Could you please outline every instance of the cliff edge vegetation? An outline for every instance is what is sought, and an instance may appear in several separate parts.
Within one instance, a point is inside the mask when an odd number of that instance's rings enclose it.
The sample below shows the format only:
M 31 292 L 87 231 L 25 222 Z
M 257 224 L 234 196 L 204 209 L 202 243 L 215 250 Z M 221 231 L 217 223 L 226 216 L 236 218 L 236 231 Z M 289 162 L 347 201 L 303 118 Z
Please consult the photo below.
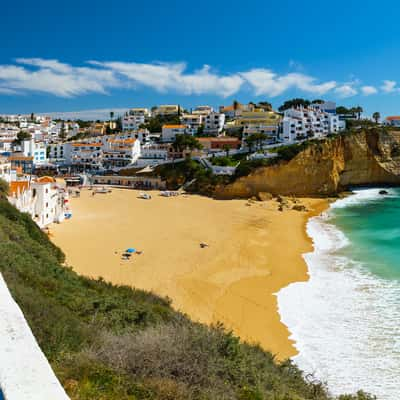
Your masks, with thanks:
M 305 379 L 299 369 L 289 361 L 277 364 L 273 355 L 256 346 L 246 344 L 219 326 L 208 327 L 191 321 L 185 316 L 173 310 L 167 300 L 146 292 L 123 286 L 114 286 L 102 280 L 94 280 L 82 277 L 63 265 L 64 255 L 33 222 L 28 215 L 18 212 L 5 198 L 6 185 L 0 182 L 0 269 L 14 298 L 21 308 L 37 340 L 72 400 L 205 400 L 209 399 L 228 400 L 332 400 L 324 385 L 309 377 Z M 370 396 L 361 392 L 355 395 L 340 396 L 338 400 L 372 400 Z
M 280 158 L 272 165 L 266 165 L 253 169 L 249 169 L 247 174 L 238 175 L 236 180 L 226 185 L 218 185 L 213 194 L 218 198 L 248 197 L 256 196 L 261 192 L 267 192 L 277 195 L 314 196 L 333 196 L 351 187 L 360 186 L 385 185 L 400 185 L 400 131 L 374 126 L 355 131 L 349 131 L 345 133 L 321 140 L 303 144 L 303 148 L 296 147 L 292 158 L 284 159 Z

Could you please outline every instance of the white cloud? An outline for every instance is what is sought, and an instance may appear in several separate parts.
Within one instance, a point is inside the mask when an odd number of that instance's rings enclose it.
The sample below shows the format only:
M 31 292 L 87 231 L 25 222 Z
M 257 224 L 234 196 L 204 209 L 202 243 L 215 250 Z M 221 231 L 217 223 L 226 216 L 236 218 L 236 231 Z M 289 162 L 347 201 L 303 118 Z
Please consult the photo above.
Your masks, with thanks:
M 250 90 L 254 95 L 261 96 L 275 97 L 283 94 L 290 90 L 296 90 L 315 96 L 322 96 L 330 92 L 340 97 L 349 97 L 361 93 L 365 95 L 377 94 L 378 90 L 375 86 L 360 86 L 360 82 L 355 80 L 345 83 L 338 83 L 334 80 L 320 81 L 315 77 L 299 72 L 292 72 L 285 74 L 279 74 L 269 69 L 257 68 L 239 72 L 229 73 L 220 73 L 214 70 L 207 64 L 196 70 L 188 70 L 186 63 L 180 62 L 161 63 L 163 62 L 145 63 L 110 61 L 106 62 L 90 61 L 84 66 L 76 66 L 53 59 L 31 58 L 17 58 L 13 64 L 5 65 L 0 65 L 0 95 L 24 94 L 31 92 L 40 92 L 63 97 L 72 97 L 89 93 L 107 94 L 112 88 L 135 89 L 142 87 L 147 87 L 162 93 L 177 93 L 187 95 L 202 95 L 206 94 L 227 97 L 234 95 L 244 88 Z M 395 81 L 385 80 L 380 90 L 386 93 L 400 91 Z M 291 62 L 290 66 L 295 66 L 295 62 Z
M 397 82 L 395 81 L 389 80 L 385 80 L 384 79 L 383 84 L 381 87 L 382 91 L 384 91 L 385 93 L 389 93 L 400 90 L 397 87 L 396 89 Z
M 17 63 L 27 65 L 31 68 L 24 67 L 19 65 L 0 65 L 0 87 L 16 93 L 23 93 L 27 91 L 43 92 L 63 97 L 70 97 L 91 92 L 102 93 L 106 93 L 108 88 L 120 86 L 121 84 L 112 71 L 83 67 L 73 67 L 67 64 L 60 63 L 56 60 L 45 60 L 37 59 L 18 59 Z
M 268 69 L 253 69 L 249 71 L 241 74 L 245 79 L 254 89 L 256 95 L 267 95 L 273 97 L 280 95 L 289 89 L 294 88 L 317 95 L 322 95 L 336 87 L 336 81 L 331 81 L 320 84 L 317 84 L 315 78 L 299 73 L 291 73 L 280 76 Z
M 373 86 L 362 86 L 361 89 L 362 93 L 367 96 L 370 95 L 375 94 L 379 91 Z
M 238 92 L 244 82 L 240 74 L 220 75 L 212 72 L 210 66 L 205 65 L 200 69 L 191 73 L 186 73 L 186 63 L 164 63 L 148 64 L 117 62 L 102 62 L 90 61 L 92 65 L 104 67 L 128 79 L 133 85 L 142 85 L 150 87 L 161 92 L 174 91 L 188 95 L 193 94 L 214 94 L 227 97 Z
M 340 86 L 338 86 L 335 90 L 335 91 L 339 96 L 343 98 L 347 97 L 351 97 L 357 94 L 358 92 L 353 86 L 352 84 L 344 84 Z

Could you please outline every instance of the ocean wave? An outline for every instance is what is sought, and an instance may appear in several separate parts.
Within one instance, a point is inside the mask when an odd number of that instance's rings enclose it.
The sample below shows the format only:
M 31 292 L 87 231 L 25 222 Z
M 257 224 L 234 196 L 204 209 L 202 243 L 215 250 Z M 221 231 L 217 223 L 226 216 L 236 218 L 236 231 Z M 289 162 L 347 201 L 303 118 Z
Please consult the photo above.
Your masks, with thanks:
M 299 354 L 293 359 L 298 366 L 307 373 L 311 373 L 327 384 L 333 394 L 356 392 L 361 389 L 371 392 L 384 400 L 398 400 L 400 393 L 400 333 L 398 329 L 400 318 L 400 282 L 396 280 L 385 280 L 374 275 L 363 265 L 340 254 L 340 250 L 349 245 L 349 239 L 331 222 L 331 211 L 321 216 L 312 218 L 308 223 L 307 230 L 314 243 L 314 251 L 303 256 L 308 265 L 310 278 L 309 282 L 293 283 L 277 293 L 279 310 L 282 322 L 288 327 Z M 375 200 L 383 196 L 379 195 L 379 189 L 358 190 L 354 195 L 333 204 L 332 208 Z
M 368 189 L 357 189 L 352 191 L 353 194 L 347 197 L 338 200 L 331 205 L 331 209 L 348 207 L 350 205 L 354 205 L 358 204 L 361 205 L 373 201 L 383 200 L 389 197 L 398 197 L 398 193 L 395 189 L 385 188 L 372 188 Z M 384 190 L 388 193 L 385 195 L 383 195 L 378 192 Z

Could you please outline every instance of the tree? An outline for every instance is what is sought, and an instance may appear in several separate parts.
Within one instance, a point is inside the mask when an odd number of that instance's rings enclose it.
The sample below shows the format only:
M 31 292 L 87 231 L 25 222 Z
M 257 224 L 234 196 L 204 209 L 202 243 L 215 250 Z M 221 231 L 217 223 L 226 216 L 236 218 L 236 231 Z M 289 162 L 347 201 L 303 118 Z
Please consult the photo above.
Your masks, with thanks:
M 110 120 L 112 121 L 114 117 L 114 113 L 112 110 L 110 113 Z
M 377 125 L 379 121 L 381 117 L 381 116 L 379 112 L 374 112 L 372 116 L 372 117 L 375 121 L 375 122 Z
M 351 114 L 351 110 L 343 106 L 338 106 L 336 109 L 336 113 L 338 114 L 345 115 Z
M 63 140 L 66 139 L 67 135 L 65 127 L 65 122 L 63 121 L 62 120 L 59 134 L 59 138 Z
M 240 106 L 240 103 L 236 100 L 234 100 L 233 103 L 233 108 L 236 112 L 239 108 Z
M 191 150 L 191 151 L 195 149 L 200 149 L 203 147 L 199 141 L 194 137 L 190 135 L 186 134 L 177 134 L 174 141 L 172 145 L 175 150 L 181 152 L 182 152 L 187 149 Z
M 300 106 L 307 107 L 310 105 L 310 101 L 302 98 L 296 98 L 289 100 L 285 101 L 283 105 L 279 107 L 278 111 L 282 112 L 286 110 L 291 108 L 295 108 Z
M 361 114 L 363 113 L 363 108 L 359 106 L 358 106 L 354 108 L 354 110 L 357 115 L 358 120 L 362 119 L 361 118 Z
M 226 157 L 228 158 L 229 157 L 230 147 L 229 145 L 225 144 L 224 146 L 223 144 L 223 149 L 226 153 Z
M 30 116 L 30 121 L 33 122 L 34 122 L 35 118 L 35 116 L 33 112 L 32 112 Z
M 264 109 L 266 111 L 272 111 L 272 104 L 266 101 L 260 101 L 262 102 L 258 102 L 257 106 L 260 108 Z
M 320 99 L 314 99 L 312 102 L 312 104 L 323 104 L 324 102 L 324 100 Z
M 17 137 L 14 141 L 14 144 L 21 145 L 21 144 L 23 141 L 31 139 L 31 134 L 28 132 L 22 130 L 18 132 Z
M 197 130 L 197 135 L 202 135 L 204 132 L 204 125 L 202 124 L 200 125 L 199 126 Z
M 253 135 L 249 135 L 249 136 L 245 138 L 245 142 L 248 148 L 249 148 L 249 152 L 251 153 L 255 144 L 256 144 L 256 137 Z

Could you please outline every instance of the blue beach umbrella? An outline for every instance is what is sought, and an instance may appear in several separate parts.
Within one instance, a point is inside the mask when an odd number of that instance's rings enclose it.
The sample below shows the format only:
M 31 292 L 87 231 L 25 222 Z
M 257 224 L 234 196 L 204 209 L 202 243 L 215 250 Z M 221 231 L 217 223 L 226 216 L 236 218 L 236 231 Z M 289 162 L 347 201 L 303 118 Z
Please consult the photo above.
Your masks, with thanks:
M 126 253 L 134 253 L 137 251 L 133 248 L 128 248 L 126 251 Z

